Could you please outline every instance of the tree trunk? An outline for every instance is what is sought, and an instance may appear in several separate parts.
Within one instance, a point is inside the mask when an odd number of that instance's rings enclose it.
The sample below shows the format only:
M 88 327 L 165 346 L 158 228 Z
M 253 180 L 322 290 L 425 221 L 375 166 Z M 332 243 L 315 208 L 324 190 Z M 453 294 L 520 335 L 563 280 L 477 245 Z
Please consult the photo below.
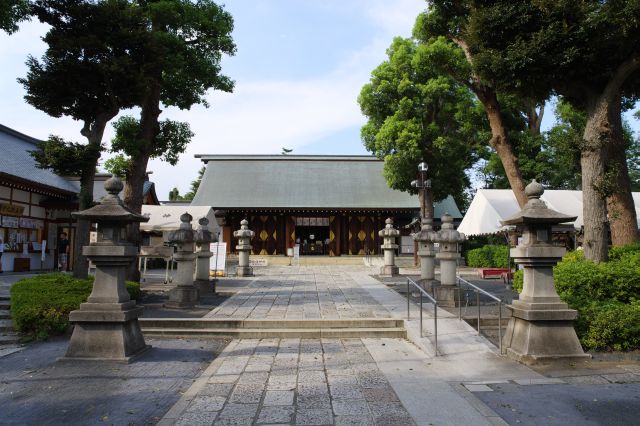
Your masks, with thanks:
M 144 143 L 138 150 L 139 154 L 132 159 L 127 181 L 124 190 L 124 201 L 127 207 L 135 212 L 140 213 L 143 202 L 143 190 L 148 162 L 154 147 L 155 141 L 159 131 L 159 127 L 158 118 L 161 112 L 159 107 L 160 103 L 160 84 L 153 84 L 142 106 L 141 112 L 140 129 L 140 139 Z M 140 245 L 140 232 L 138 223 L 132 223 L 127 230 L 127 240 L 131 243 L 139 247 Z M 127 274 L 127 279 L 134 281 L 140 281 L 140 275 L 136 264 L 132 263 Z
M 485 109 L 492 133 L 490 144 L 494 149 L 498 155 L 502 163 L 510 185 L 518 202 L 520 207 L 524 207 L 528 199 L 524 192 L 525 184 L 520 173 L 516 155 L 508 138 L 507 132 L 500 109 L 495 90 L 483 83 L 478 75 L 472 72 L 469 80 L 461 80 L 461 83 L 467 85 L 479 99 Z M 469 47 L 465 40 L 453 37 L 452 41 L 462 49 L 469 64 L 473 66 L 473 56 Z M 540 110 L 540 120 L 543 112 L 544 111 Z
M 88 145 L 86 153 L 85 166 L 81 173 L 80 178 L 79 211 L 85 210 L 92 207 L 95 175 L 97 164 L 102 152 L 102 148 L 101 144 L 105 128 L 108 121 L 116 115 L 116 113 L 105 113 L 96 118 L 94 124 L 86 123 L 81 132 L 88 140 Z M 88 260 L 82 253 L 83 247 L 89 244 L 90 236 L 90 222 L 85 220 L 77 219 L 74 241 L 73 277 L 83 279 L 88 277 Z
M 583 145 L 581 152 L 582 190 L 584 230 L 584 239 L 583 245 L 585 258 L 597 262 L 607 261 L 608 236 L 606 223 L 607 219 L 605 171 L 606 167 L 606 152 L 605 145 L 611 137 L 611 106 L 605 99 L 599 98 L 591 101 L 587 111 L 587 120 L 583 137 Z
M 495 92 L 491 90 L 477 91 L 476 94 L 484 107 L 488 118 L 492 134 L 490 145 L 494 148 L 502 163 L 510 185 L 518 203 L 521 208 L 525 205 L 528 199 L 524 192 L 525 184 L 520 172 L 517 157 L 509 140 L 506 129 Z
M 616 100 L 617 111 L 611 111 L 612 140 L 607 143 L 607 175 L 610 180 L 611 190 L 608 194 L 607 201 L 607 206 L 612 245 L 619 246 L 631 244 L 638 240 L 638 231 L 636 211 L 631 191 L 631 183 L 629 178 L 620 107 L 620 99 Z

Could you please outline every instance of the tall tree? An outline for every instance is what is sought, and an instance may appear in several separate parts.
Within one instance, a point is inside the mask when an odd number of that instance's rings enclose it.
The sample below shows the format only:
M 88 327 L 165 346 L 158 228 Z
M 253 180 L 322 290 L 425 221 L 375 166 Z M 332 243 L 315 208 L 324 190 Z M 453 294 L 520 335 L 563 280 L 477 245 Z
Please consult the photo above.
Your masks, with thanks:
M 449 76 L 470 89 L 476 96 L 483 106 L 491 131 L 490 144 L 497 154 L 501 161 L 510 185 L 519 204 L 523 206 L 527 200 L 524 190 L 526 184 L 519 169 L 517 153 L 509 136 L 509 130 L 504 114 L 504 108 L 495 87 L 488 81 L 481 78 L 474 68 L 475 56 L 464 36 L 464 29 L 466 16 L 464 9 L 443 7 L 440 3 L 452 4 L 457 2 L 437 2 L 431 2 L 428 10 L 418 16 L 414 29 L 414 37 L 423 43 L 441 47 L 435 53 L 431 65 L 444 74 Z M 538 128 L 542 118 L 543 108 L 536 109 L 536 101 L 529 101 L 526 110 L 531 120 L 532 128 Z
M 194 2 L 187 0 L 138 0 L 137 3 L 145 14 L 147 31 L 144 37 L 143 69 L 139 77 L 145 88 L 139 102 L 141 109 L 139 130 L 135 139 L 137 147 L 131 154 L 131 164 L 124 192 L 124 200 L 128 207 L 140 213 L 142 202 L 142 189 L 148 161 L 156 150 L 160 128 L 159 117 L 161 113 L 161 105 L 187 109 L 196 104 L 208 106 L 205 96 L 209 89 L 232 92 L 233 82 L 221 73 L 221 61 L 223 54 L 233 55 L 236 49 L 231 36 L 233 20 L 230 14 L 211 0 L 201 0 Z M 139 237 L 138 227 L 132 226 L 129 230 L 129 239 L 136 242 Z
M 138 66 L 134 61 L 139 39 L 137 32 L 144 29 L 142 16 L 124 0 L 107 0 L 98 2 L 78 0 L 36 0 L 31 5 L 32 13 L 41 21 L 51 26 L 43 39 L 48 47 L 41 61 L 30 56 L 27 62 L 28 70 L 26 78 L 19 79 L 27 91 L 25 98 L 28 103 L 54 117 L 67 116 L 84 123 L 80 133 L 87 139 L 88 145 L 86 149 L 79 149 L 77 145 L 63 143 L 59 140 L 44 145 L 40 154 L 36 158 L 42 159 L 41 165 L 56 165 L 59 151 L 66 147 L 71 150 L 67 158 L 77 158 L 77 162 L 63 166 L 72 174 L 80 177 L 79 209 L 83 210 L 90 207 L 93 201 L 93 186 L 95 170 L 103 148 L 102 139 L 106 125 L 123 108 L 135 106 L 138 85 L 136 78 Z M 85 278 L 88 268 L 86 258 L 81 255 L 81 247 L 89 243 L 89 224 L 81 219 L 77 225 L 75 237 L 74 275 Z M 56 151 L 56 157 L 47 158 L 47 154 Z
M 4 31 L 10 35 L 18 30 L 18 23 L 28 18 L 29 14 L 29 5 L 27 0 L 0 0 L 0 30 Z
M 465 36 L 476 58 L 475 66 L 480 75 L 490 79 L 502 89 L 523 95 L 535 97 L 555 91 L 578 109 L 586 112 L 585 128 L 581 143 L 581 162 L 585 231 L 584 235 L 585 257 L 595 261 L 602 261 L 607 259 L 607 221 L 610 225 L 613 244 L 618 245 L 634 242 L 639 237 L 625 154 L 625 146 L 621 112 L 626 99 L 635 98 L 639 88 L 640 51 L 636 35 L 640 30 L 640 4 L 636 1 L 606 1 L 592 0 L 577 2 L 566 0 L 550 2 L 532 2 L 523 0 L 486 2 L 467 0 L 453 3 L 466 10 Z
M 433 201 L 440 200 L 453 193 L 459 201 L 469 182 L 465 170 L 471 167 L 475 159 L 471 141 L 479 141 L 476 129 L 483 127 L 481 118 L 469 113 L 476 109 L 471 92 L 450 78 L 437 73 L 429 64 L 433 51 L 427 46 L 418 46 L 413 40 L 396 37 L 387 51 L 388 59 L 373 71 L 370 82 L 363 87 L 358 99 L 362 112 L 369 119 L 360 132 L 366 149 L 385 160 L 384 175 L 390 187 L 405 191 L 415 192 L 410 183 L 416 176 L 418 163 L 424 160 L 429 166 L 426 177 L 433 179 L 433 186 L 425 192 L 424 204 L 429 210 L 422 213 L 426 217 L 433 217 Z

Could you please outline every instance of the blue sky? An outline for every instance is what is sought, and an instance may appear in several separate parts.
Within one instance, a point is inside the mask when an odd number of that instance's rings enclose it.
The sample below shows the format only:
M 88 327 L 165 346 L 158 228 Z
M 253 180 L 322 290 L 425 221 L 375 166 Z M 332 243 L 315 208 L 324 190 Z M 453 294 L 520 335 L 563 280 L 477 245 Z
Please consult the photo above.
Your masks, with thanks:
M 237 82 L 234 94 L 209 93 L 210 109 L 197 106 L 188 111 L 165 109 L 160 117 L 188 121 L 196 136 L 175 167 L 154 159 L 149 164 L 160 200 L 166 199 L 171 188 L 177 186 L 182 194 L 187 191 L 201 164 L 193 156 L 200 153 L 213 154 L 243 153 L 248 154 L 279 154 L 282 147 L 292 148 L 294 154 L 366 154 L 359 137 L 360 128 L 365 122 L 357 103 L 357 96 L 361 88 L 369 79 L 371 71 L 386 58 L 385 51 L 394 36 L 409 36 L 416 16 L 427 6 L 423 0 L 228 0 L 225 7 L 234 16 L 235 26 L 233 36 L 237 46 L 237 54 L 223 61 L 223 72 Z M 56 134 L 68 139 L 85 142 L 79 133 L 82 124 L 67 118 L 52 118 L 28 105 L 23 101 L 24 89 L 15 81 L 26 74 L 25 60 L 29 54 L 39 57 L 46 49 L 40 38 L 47 28 L 36 21 L 22 24 L 20 32 L 10 36 L 0 33 L 0 123 L 37 138 L 45 139 L 50 134 Z M 552 111 L 547 110 L 545 124 L 552 123 Z M 109 125 L 104 142 L 111 140 L 113 133 Z M 138 111 L 124 111 L 136 115 Z
M 235 19 L 234 39 L 237 45 L 237 54 L 223 61 L 223 72 L 237 82 L 234 94 L 210 93 L 208 97 L 211 107 L 207 109 L 198 106 L 189 111 L 166 109 L 161 116 L 189 122 L 196 136 L 176 167 L 154 160 L 149 165 L 160 199 L 166 199 L 169 190 L 176 185 L 184 194 L 201 163 L 192 156 L 197 153 L 221 154 L 229 153 L 279 154 L 282 146 L 292 148 L 296 154 L 366 154 L 359 138 L 359 130 L 366 120 L 360 113 L 356 99 L 360 89 L 368 80 L 371 72 L 385 57 L 385 50 L 395 35 L 409 36 L 416 16 L 427 4 L 422 0 L 251 0 L 231 0 L 224 3 Z M 20 32 L 10 36 L 0 33 L 0 123 L 32 136 L 44 139 L 50 134 L 57 134 L 71 140 L 84 141 L 79 132 L 81 124 L 67 118 L 52 118 L 23 102 L 24 90 L 15 80 L 26 74 L 25 60 L 29 54 L 39 57 L 46 47 L 40 39 L 47 27 L 37 22 L 22 24 Z M 104 141 L 109 141 L 113 134 L 109 125 Z

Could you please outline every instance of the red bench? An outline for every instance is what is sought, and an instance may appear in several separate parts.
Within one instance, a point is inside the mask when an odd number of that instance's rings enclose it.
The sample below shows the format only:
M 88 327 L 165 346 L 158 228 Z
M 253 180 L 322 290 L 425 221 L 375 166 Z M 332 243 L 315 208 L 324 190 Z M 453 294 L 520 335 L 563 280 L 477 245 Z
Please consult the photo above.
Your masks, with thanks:
M 479 268 L 478 271 L 479 275 L 484 279 L 489 276 L 500 277 L 507 273 L 512 274 L 512 272 L 507 268 Z

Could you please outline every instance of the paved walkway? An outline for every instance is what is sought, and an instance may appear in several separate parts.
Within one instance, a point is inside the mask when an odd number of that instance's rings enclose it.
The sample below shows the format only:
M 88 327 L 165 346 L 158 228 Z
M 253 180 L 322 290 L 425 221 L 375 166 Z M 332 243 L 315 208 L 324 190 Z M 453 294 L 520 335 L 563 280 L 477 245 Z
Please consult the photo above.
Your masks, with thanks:
M 363 318 L 390 318 L 389 312 L 364 289 L 359 286 L 356 280 L 345 272 L 357 270 L 366 271 L 365 267 L 323 266 L 300 267 L 294 266 L 276 266 L 256 271 L 259 275 L 246 287 L 242 289 L 223 304 L 205 316 L 210 318 L 231 319 L 340 319 Z
M 352 424 L 484 425 L 501 424 L 502 420 L 477 400 L 460 383 L 466 380 L 486 380 L 497 376 L 521 379 L 542 377 L 537 373 L 496 355 L 494 349 L 467 324 L 442 311 L 439 320 L 440 356 L 436 358 L 432 329 L 426 323 L 432 317 L 426 310 L 424 335 L 419 334 L 418 308 L 414 305 L 408 326 L 412 342 L 401 339 L 291 339 L 235 340 L 167 414 L 160 424 L 248 424 L 290 424 L 313 425 Z M 308 319 L 389 318 L 406 319 L 406 299 L 372 277 L 370 268 L 330 266 L 292 267 L 283 266 L 260 269 L 250 283 L 245 283 L 229 300 L 206 315 L 211 318 L 256 319 Z M 454 361 L 449 357 L 462 356 L 462 360 Z M 469 363 L 469 358 L 477 358 L 476 364 Z

